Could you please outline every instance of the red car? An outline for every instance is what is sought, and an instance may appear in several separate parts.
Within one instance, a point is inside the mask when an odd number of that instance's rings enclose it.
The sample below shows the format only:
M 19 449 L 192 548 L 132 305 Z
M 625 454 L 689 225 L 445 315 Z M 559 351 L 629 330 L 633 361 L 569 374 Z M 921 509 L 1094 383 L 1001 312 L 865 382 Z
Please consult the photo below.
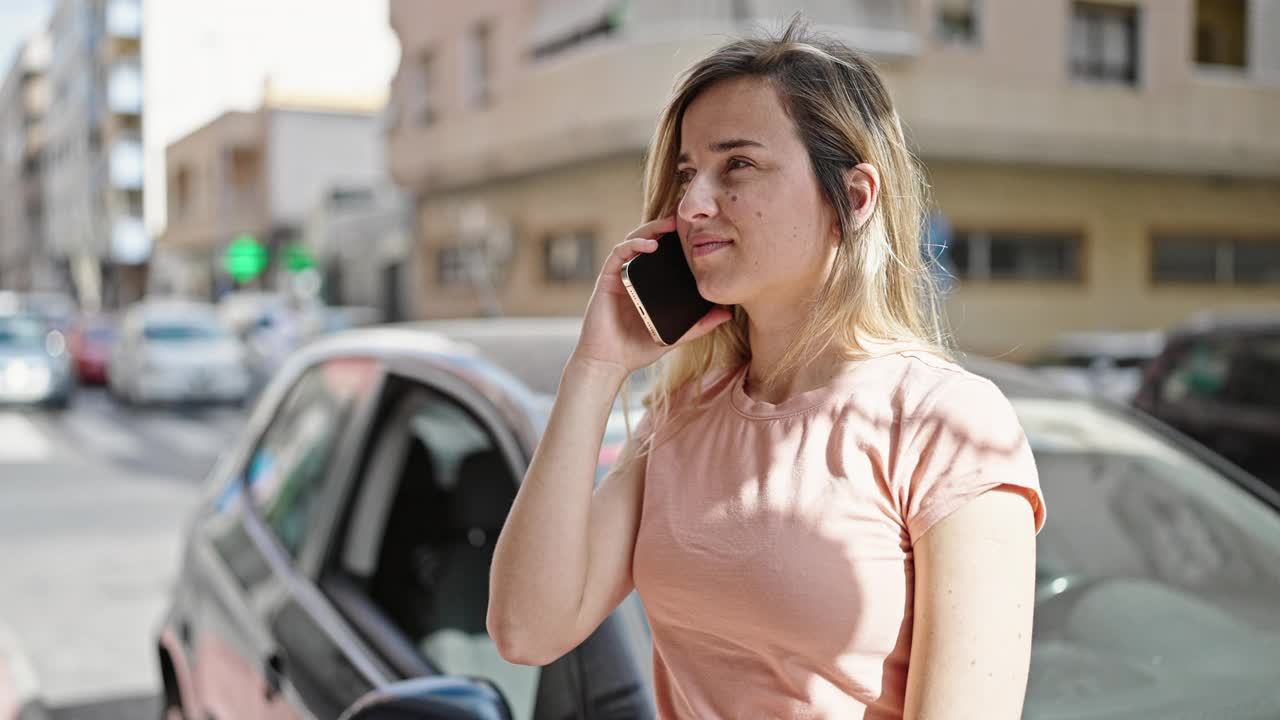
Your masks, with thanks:
M 102 385 L 107 383 L 109 358 L 116 335 L 115 324 L 104 318 L 89 318 L 78 321 L 68 332 L 67 344 L 74 362 L 78 377 L 81 383 Z

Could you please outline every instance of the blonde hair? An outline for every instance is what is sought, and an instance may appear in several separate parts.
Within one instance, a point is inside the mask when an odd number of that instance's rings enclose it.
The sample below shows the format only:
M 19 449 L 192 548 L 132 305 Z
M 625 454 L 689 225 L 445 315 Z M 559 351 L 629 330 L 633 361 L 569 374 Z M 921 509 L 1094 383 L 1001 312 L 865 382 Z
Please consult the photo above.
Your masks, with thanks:
M 949 340 L 942 326 L 937 286 L 921 244 L 927 213 L 927 188 L 922 171 L 906 144 L 901 123 L 879 74 L 865 57 L 841 43 L 812 33 L 797 16 L 777 38 L 749 38 L 728 42 L 682 74 L 657 126 L 646 160 L 644 217 L 647 221 L 673 214 L 681 196 L 675 169 L 684 114 L 696 97 L 716 83 L 733 78 L 754 77 L 766 80 L 775 90 L 807 151 L 821 191 L 840 219 L 841 237 L 832 269 L 796 342 L 769 376 L 757 379 L 767 386 L 836 344 L 851 359 L 874 355 L 873 347 L 891 343 L 948 357 Z M 662 360 L 644 406 L 660 418 L 669 413 L 676 392 L 718 370 L 739 367 L 750 360 L 747 315 L 735 306 L 732 319 L 704 337 L 674 349 Z M 846 172 L 862 162 L 880 170 L 879 200 L 869 220 L 855 229 L 846 184 Z

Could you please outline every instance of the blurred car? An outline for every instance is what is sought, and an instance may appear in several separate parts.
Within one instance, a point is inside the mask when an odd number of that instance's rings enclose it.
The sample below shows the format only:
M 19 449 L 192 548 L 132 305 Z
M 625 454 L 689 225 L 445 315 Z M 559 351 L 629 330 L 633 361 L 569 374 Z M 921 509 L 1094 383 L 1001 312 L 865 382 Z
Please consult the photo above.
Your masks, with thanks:
M 1186 433 L 1280 489 L 1280 365 L 1280 306 L 1255 310 L 1205 314 L 1172 331 L 1166 350 L 1151 364 L 1133 404 Z
M 1156 331 L 1141 332 L 1101 332 L 1065 334 L 1054 339 L 1049 345 L 1031 364 L 1041 373 L 1062 386 L 1081 392 L 1093 392 L 1112 400 L 1128 404 L 1140 387 L 1144 366 L 1161 351 L 1164 343 L 1163 333 Z
M 250 384 L 243 346 L 223 325 L 212 305 L 186 301 L 165 300 L 143 302 L 131 307 L 122 318 L 118 337 L 111 354 L 108 378 L 111 394 L 133 403 L 180 402 L 239 402 L 245 400 Z
M 634 592 L 580 647 L 542 669 L 504 662 L 485 632 L 489 565 L 499 533 L 546 418 L 546 390 L 553 389 L 576 338 L 574 321 L 504 320 L 367 329 L 331 336 L 295 355 L 264 394 L 243 435 L 219 462 L 188 531 L 180 574 L 157 642 L 166 704 L 184 717 L 333 718 L 370 691 L 395 696 L 410 678 L 484 677 L 503 693 L 515 719 L 653 717 L 650 636 Z M 996 382 L 1014 403 L 1036 455 L 1050 516 L 1038 540 L 1035 638 L 1026 719 L 1273 718 L 1279 704 L 1280 614 L 1280 495 L 1159 421 L 1097 398 L 1050 387 L 1033 371 L 975 360 L 968 368 Z
M 116 325 L 110 318 L 95 315 L 83 317 L 71 325 L 67 333 L 67 346 L 73 360 L 77 378 L 83 384 L 103 385 L 107 383 L 107 374 L 112 350 L 117 334 Z
M 42 317 L 26 313 L 0 314 L 0 403 L 32 405 L 41 404 L 64 409 L 70 403 L 75 384 L 70 360 L 63 335 L 50 327 Z

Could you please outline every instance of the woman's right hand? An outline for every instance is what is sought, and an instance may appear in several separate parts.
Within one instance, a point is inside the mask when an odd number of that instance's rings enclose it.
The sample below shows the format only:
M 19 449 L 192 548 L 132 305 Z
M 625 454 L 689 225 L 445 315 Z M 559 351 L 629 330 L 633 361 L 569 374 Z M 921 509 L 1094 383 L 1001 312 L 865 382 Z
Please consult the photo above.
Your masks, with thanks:
M 675 347 L 701 337 L 732 317 L 727 309 L 717 306 L 701 319 L 673 346 L 662 346 L 653 339 L 628 294 L 621 277 L 622 266 L 636 255 L 657 251 L 658 238 L 676 229 L 675 217 L 669 217 L 645 223 L 628 235 L 627 239 L 615 246 L 606 260 L 585 313 L 582 329 L 574 355 L 576 359 L 615 368 L 624 375 L 652 364 Z

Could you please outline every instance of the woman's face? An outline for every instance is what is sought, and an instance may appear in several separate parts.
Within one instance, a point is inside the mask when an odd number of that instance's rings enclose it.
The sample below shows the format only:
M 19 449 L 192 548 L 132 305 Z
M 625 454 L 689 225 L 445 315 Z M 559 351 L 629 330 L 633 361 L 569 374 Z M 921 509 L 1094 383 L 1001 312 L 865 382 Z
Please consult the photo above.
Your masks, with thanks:
M 770 83 L 759 78 L 746 77 L 723 81 L 702 92 L 686 109 L 681 126 L 682 142 L 676 168 L 684 190 L 677 209 L 677 227 L 701 294 L 712 302 L 729 305 L 793 304 L 810 300 L 825 280 L 834 256 L 838 237 L 832 210 L 821 192 L 803 144 Z

